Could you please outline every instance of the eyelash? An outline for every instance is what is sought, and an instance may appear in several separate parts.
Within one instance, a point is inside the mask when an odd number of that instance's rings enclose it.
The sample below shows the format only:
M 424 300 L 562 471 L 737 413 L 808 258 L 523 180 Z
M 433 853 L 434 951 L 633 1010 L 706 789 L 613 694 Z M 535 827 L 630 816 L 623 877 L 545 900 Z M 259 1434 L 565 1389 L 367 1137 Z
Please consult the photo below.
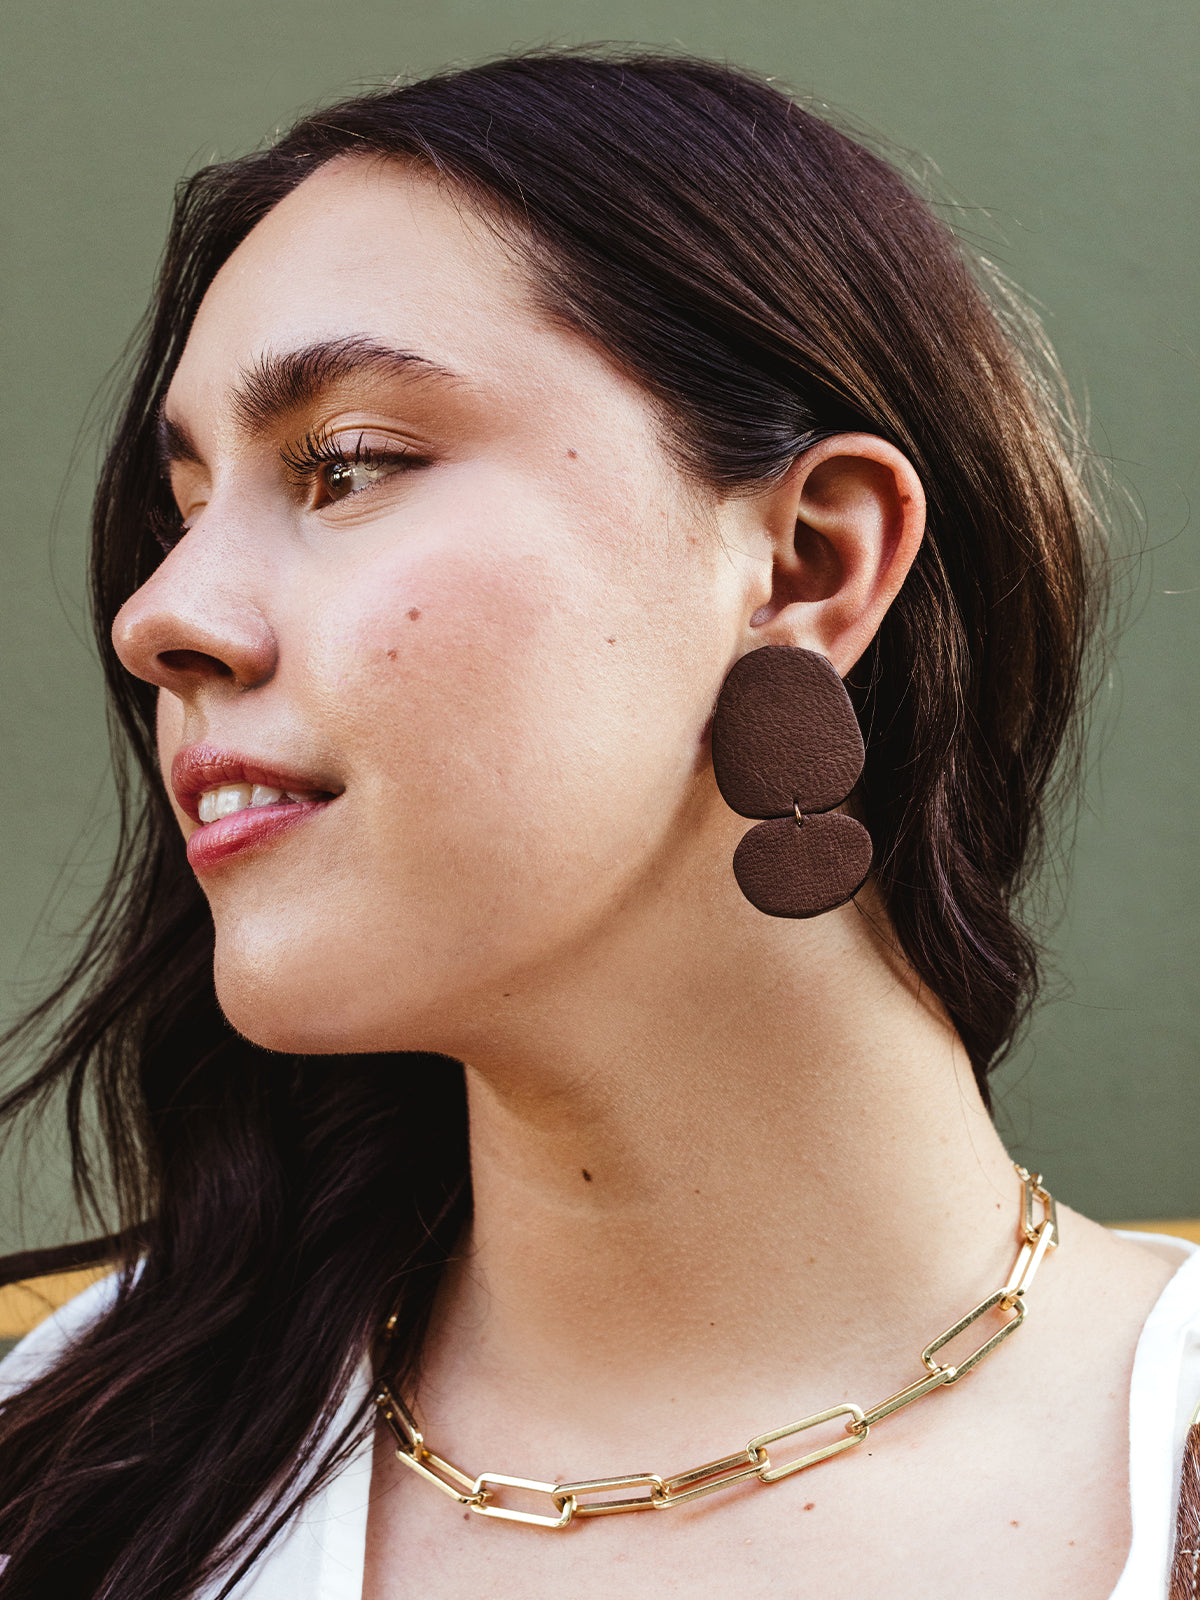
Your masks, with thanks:
M 325 467 L 363 465 L 388 466 L 416 466 L 421 460 L 414 451 L 406 447 L 381 448 L 364 444 L 365 433 L 360 432 L 352 452 L 339 440 L 322 429 L 309 431 L 296 444 L 281 451 L 280 458 L 299 488 L 309 485 Z
M 359 433 L 353 451 L 349 451 L 337 440 L 323 430 L 309 430 L 298 443 L 281 451 L 280 458 L 298 488 L 309 486 L 326 466 L 368 465 L 413 467 L 422 464 L 423 459 L 407 447 L 384 449 L 364 445 L 365 433 Z M 155 506 L 149 516 L 149 530 L 164 553 L 169 553 L 187 532 L 189 526 L 172 507 L 169 512 Z M 360 490 L 344 497 L 350 498 Z
M 164 554 L 169 554 L 179 542 L 189 528 L 175 509 L 164 511 L 162 507 L 156 506 L 151 509 L 149 516 L 149 530 Z

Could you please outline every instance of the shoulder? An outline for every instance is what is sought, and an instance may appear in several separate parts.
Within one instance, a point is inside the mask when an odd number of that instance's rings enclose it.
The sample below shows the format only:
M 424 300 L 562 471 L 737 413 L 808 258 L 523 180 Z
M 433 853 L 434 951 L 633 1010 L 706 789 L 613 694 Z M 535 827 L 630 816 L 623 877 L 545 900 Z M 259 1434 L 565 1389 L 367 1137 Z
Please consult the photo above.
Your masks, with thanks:
M 116 1298 L 120 1276 L 114 1272 L 90 1285 L 79 1294 L 56 1310 L 22 1339 L 0 1363 L 0 1401 L 27 1386 L 54 1365 L 75 1340 L 104 1315 Z
M 1147 1321 L 1147 1326 L 1167 1321 L 1176 1325 L 1200 1320 L 1200 1245 L 1180 1236 L 1122 1229 L 1111 1229 L 1114 1235 L 1149 1253 L 1172 1269 Z
M 1135 1354 L 1129 1392 L 1129 1473 L 1132 1537 L 1127 1564 L 1110 1600 L 1140 1600 L 1148 1594 L 1165 1594 L 1175 1532 L 1175 1518 L 1185 1440 L 1194 1408 L 1200 1398 L 1200 1247 L 1173 1236 L 1127 1233 L 1123 1237 L 1176 1266 L 1145 1320 Z
M 1173 1268 L 1177 1269 L 1200 1255 L 1200 1245 L 1183 1233 L 1167 1233 L 1114 1226 L 1106 1229 L 1113 1236 L 1127 1241 L 1165 1261 Z
M 1163 1288 L 1144 1323 L 1135 1359 L 1132 1396 L 1134 1409 L 1148 1404 L 1167 1407 L 1174 1412 L 1175 1432 L 1179 1441 L 1200 1398 L 1200 1246 L 1177 1238 L 1157 1235 L 1126 1235 L 1146 1247 L 1161 1246 L 1160 1255 L 1175 1263 L 1175 1269 Z
M 1134 1404 L 1163 1404 L 1169 1396 L 1182 1409 L 1186 1397 L 1188 1415 L 1200 1396 L 1200 1245 L 1172 1235 L 1113 1230 L 1119 1241 L 1135 1247 L 1142 1261 L 1153 1260 L 1161 1277 L 1161 1285 L 1142 1324 L 1135 1357 L 1133 1392 Z

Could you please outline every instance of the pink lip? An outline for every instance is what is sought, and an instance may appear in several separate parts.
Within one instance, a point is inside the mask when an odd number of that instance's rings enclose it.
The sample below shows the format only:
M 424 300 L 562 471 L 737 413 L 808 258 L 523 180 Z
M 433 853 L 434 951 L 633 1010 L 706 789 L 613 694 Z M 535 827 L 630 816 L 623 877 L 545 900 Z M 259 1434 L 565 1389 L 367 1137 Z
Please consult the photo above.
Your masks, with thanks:
M 286 767 L 270 765 L 201 744 L 180 750 L 172 762 L 171 786 L 179 807 L 199 825 L 199 796 L 208 789 L 228 784 L 257 784 L 301 794 L 304 798 L 244 810 L 197 827 L 188 838 L 187 857 L 194 871 L 200 872 L 243 851 L 273 842 L 279 835 L 323 809 L 340 793 L 325 778 Z
M 329 801 L 290 802 L 244 810 L 198 827 L 190 836 L 187 843 L 187 858 L 194 871 L 199 873 L 244 850 L 273 842 L 283 832 L 327 806 Z

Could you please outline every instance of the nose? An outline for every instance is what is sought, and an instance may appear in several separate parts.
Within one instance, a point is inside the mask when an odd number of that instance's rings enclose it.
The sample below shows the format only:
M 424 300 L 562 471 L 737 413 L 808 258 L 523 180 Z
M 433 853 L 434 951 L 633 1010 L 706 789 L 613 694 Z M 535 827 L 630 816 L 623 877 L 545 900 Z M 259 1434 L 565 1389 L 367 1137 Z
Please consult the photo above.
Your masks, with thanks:
M 240 586 L 236 575 L 245 568 L 219 540 L 206 540 L 200 529 L 194 529 L 179 542 L 150 577 L 124 604 L 113 622 L 112 636 L 115 653 L 128 671 L 147 682 L 185 697 L 204 687 L 240 690 L 261 686 L 273 676 L 278 660 L 277 638 L 270 621 L 248 586 Z

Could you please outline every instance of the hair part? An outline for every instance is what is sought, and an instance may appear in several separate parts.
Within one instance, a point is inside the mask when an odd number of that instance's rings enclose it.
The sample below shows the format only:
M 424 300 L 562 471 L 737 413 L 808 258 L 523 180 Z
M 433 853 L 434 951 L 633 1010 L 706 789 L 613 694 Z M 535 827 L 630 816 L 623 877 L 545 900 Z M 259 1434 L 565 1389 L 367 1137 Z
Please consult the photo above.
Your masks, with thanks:
M 358 98 L 305 118 L 268 150 L 204 169 L 182 186 L 139 361 L 98 488 L 91 573 L 95 624 L 113 711 L 123 820 L 118 857 L 87 941 L 64 982 L 9 1041 L 52 1030 L 40 1065 L 0 1105 L 7 1121 L 65 1090 L 80 1205 L 99 1220 L 98 1187 L 117 1194 L 117 1232 L 87 1249 L 116 1256 L 121 1276 L 112 1308 L 0 1415 L 0 1596 L 174 1600 L 226 1571 L 225 1593 L 368 1421 L 364 1411 L 322 1455 L 319 1441 L 384 1315 L 399 1307 L 385 1375 L 403 1380 L 417 1362 L 436 1282 L 470 1211 L 465 1100 L 459 1064 L 430 1056 L 278 1057 L 254 1048 L 224 1022 L 212 984 L 213 928 L 160 782 L 154 750 L 154 691 L 122 670 L 109 641 L 113 616 L 161 559 L 151 531 L 171 507 L 154 452 L 159 407 L 208 284 L 260 218 L 320 165 L 348 156 L 416 163 L 492 219 L 527 260 L 543 311 L 594 340 L 658 402 L 669 447 L 695 481 L 734 494 L 774 481 L 813 443 L 844 430 L 882 435 L 912 460 L 928 495 L 928 532 L 909 576 L 849 683 L 868 747 L 860 798 L 876 848 L 875 880 L 906 960 L 948 1009 L 983 1088 L 1037 992 L 1037 949 L 1014 908 L 1038 856 L 1056 764 L 1075 720 L 1095 593 L 1087 568 L 1097 520 L 1081 481 L 1079 453 L 1036 327 L 1006 290 L 989 302 L 956 239 L 893 166 L 762 80 L 709 62 L 656 55 L 563 51 L 511 57 Z M 82 1132 L 86 1104 L 98 1112 L 106 1170 L 96 1175 Z M 8 1260 L 9 1278 L 29 1272 L 29 1256 Z

